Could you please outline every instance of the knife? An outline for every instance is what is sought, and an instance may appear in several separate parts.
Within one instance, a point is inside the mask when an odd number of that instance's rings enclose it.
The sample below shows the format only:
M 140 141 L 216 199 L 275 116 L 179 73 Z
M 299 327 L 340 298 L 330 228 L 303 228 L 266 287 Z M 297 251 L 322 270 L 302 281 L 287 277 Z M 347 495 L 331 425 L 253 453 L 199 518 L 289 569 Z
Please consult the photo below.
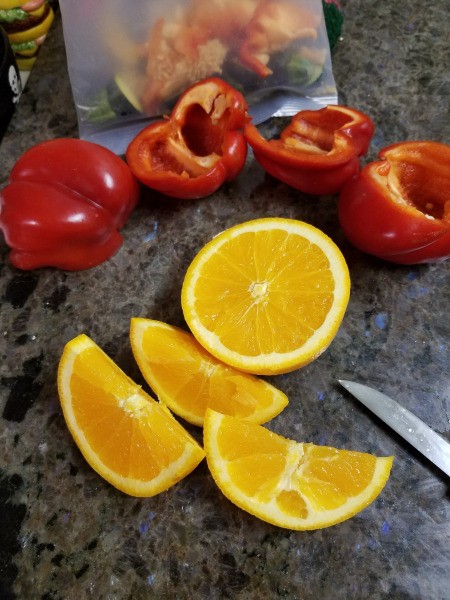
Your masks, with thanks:
M 345 380 L 338 380 L 342 386 L 382 420 L 445 473 L 450 477 L 450 443 L 436 433 L 415 415 L 384 394 L 372 388 L 362 384 Z

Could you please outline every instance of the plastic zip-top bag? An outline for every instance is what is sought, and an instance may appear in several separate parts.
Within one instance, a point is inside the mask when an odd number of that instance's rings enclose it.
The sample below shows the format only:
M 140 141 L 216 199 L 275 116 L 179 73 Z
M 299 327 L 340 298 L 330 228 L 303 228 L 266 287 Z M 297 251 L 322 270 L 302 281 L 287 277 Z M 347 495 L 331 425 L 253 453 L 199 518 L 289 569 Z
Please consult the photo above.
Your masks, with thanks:
M 169 113 L 179 95 L 192 83 L 211 76 L 219 76 L 244 94 L 254 123 L 259 123 L 272 116 L 290 116 L 303 109 L 319 108 L 337 102 L 337 93 L 332 71 L 330 48 L 321 0 L 133 0 L 60 0 L 69 73 L 78 119 L 80 137 L 101 144 L 122 155 L 130 140 L 153 119 Z

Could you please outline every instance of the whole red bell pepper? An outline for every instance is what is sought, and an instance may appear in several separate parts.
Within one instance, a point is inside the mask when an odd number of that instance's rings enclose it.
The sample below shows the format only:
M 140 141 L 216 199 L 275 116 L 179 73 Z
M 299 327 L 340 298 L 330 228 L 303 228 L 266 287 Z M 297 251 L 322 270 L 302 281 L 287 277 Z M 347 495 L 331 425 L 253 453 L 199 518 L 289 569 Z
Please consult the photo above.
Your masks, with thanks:
M 379 160 L 367 164 L 356 177 L 349 181 L 341 192 L 338 208 L 339 220 L 347 239 L 360 250 L 392 262 L 402 264 L 428 263 L 446 259 L 450 256 L 450 146 L 442 143 L 427 141 L 410 141 L 390 145 L 379 152 Z
M 218 78 L 208 78 L 193 85 L 181 95 L 168 118 L 153 123 L 140 132 L 129 144 L 126 154 L 127 163 L 137 178 L 147 186 L 174 198 L 185 199 L 196 199 L 208 196 L 218 189 L 224 182 L 236 178 L 243 167 L 247 156 L 247 146 L 243 131 L 243 127 L 248 120 L 247 105 L 242 95 L 225 82 Z
M 138 201 L 140 192 L 139 184 L 124 161 L 108 149 L 96 144 L 78 139 L 61 138 L 40 143 L 25 152 L 12 169 L 8 185 L 0 191 L 0 225 L 7 244 L 11 247 L 10 258 L 12 264 L 18 268 L 27 270 L 45 266 L 53 266 L 68 270 L 79 270 L 89 268 L 99 264 L 113 255 L 121 245 L 123 240 L 119 232 Z
M 269 174 L 294 188 L 306 193 L 316 195 L 338 193 L 346 181 L 358 172 L 360 167 L 360 157 L 366 153 L 374 130 L 373 122 L 367 115 L 349 107 L 331 105 L 322 109 L 301 111 L 294 116 L 289 124 L 282 132 L 278 139 L 266 140 L 252 123 L 247 124 L 244 131 L 246 139 L 253 150 L 255 158 Z

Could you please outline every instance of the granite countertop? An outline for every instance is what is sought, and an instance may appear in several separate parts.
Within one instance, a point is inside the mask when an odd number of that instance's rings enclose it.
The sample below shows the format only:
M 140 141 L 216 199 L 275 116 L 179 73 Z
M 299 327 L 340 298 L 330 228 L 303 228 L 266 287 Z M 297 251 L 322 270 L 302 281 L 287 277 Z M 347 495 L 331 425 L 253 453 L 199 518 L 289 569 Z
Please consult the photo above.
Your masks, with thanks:
M 310 198 L 266 176 L 250 155 L 243 173 L 206 201 L 173 202 L 151 193 L 145 196 L 123 230 L 125 244 L 111 260 L 91 270 L 75 273 L 49 269 L 21 273 L 9 264 L 7 247 L 1 242 L 1 292 L 2 304 L 0 402 L 0 596 L 1 600 L 156 599 L 366 599 L 450 599 L 450 511 L 448 479 L 338 386 L 338 378 L 363 381 L 391 395 L 450 440 L 450 389 L 449 366 L 450 262 L 425 266 L 395 266 L 360 253 L 345 240 L 336 220 L 336 197 Z M 185 270 L 199 248 L 222 229 L 247 219 L 271 215 L 302 219 L 322 228 L 341 248 L 349 265 L 352 281 L 351 300 L 341 328 L 328 350 L 312 364 L 298 371 L 271 379 L 291 400 L 286 410 L 269 424 L 272 430 L 295 439 L 396 457 L 392 474 L 384 491 L 366 510 L 342 524 L 312 532 L 297 532 L 276 528 L 246 514 L 223 497 L 213 482 L 204 463 L 178 485 L 151 499 L 137 499 L 124 495 L 102 480 L 86 463 L 68 433 L 59 404 L 56 386 L 56 369 L 64 344 L 80 332 L 88 333 L 135 381 L 141 381 L 127 340 L 130 317 L 146 316 L 183 326 L 179 292 Z M 340 102 L 371 114 L 377 128 L 367 161 L 385 145 L 407 139 L 450 141 L 448 0 L 397 2 L 346 1 L 343 35 L 332 55 Z M 67 70 L 59 12 L 0 148 L 0 185 L 5 183 L 13 163 L 26 149 L 45 139 L 77 135 L 77 123 Z

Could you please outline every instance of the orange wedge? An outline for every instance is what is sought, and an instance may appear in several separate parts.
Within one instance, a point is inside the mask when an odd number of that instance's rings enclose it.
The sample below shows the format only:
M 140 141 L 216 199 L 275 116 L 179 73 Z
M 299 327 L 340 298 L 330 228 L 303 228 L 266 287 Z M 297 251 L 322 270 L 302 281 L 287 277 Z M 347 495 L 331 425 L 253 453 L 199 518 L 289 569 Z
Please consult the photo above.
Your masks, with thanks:
M 192 471 L 204 457 L 203 449 L 175 419 L 167 408 L 161 405 L 145 393 L 87 336 L 83 333 L 66 344 L 59 364 L 58 375 L 58 389 L 63 413 L 68 427 L 75 441 L 88 463 L 106 480 L 120 490 L 133 496 L 152 496 L 166 490 Z
M 208 465 L 214 479 L 225 496 L 242 509 L 263 520 L 283 528 L 298 530 L 318 529 L 330 526 L 350 518 L 368 506 L 380 493 L 389 478 L 393 457 L 377 457 L 370 454 L 314 445 L 290 440 L 271 432 L 262 426 L 221 414 L 208 409 L 205 416 L 204 429 L 204 444 Z
M 350 288 L 349 272 L 344 257 L 334 242 L 320 230 L 306 223 L 292 219 L 264 218 L 237 225 L 221 233 L 204 246 L 193 260 L 186 273 L 182 289 L 182 306 L 186 322 L 200 344 L 221 361 L 243 371 L 266 375 L 288 372 L 303 366 L 315 359 L 328 347 L 339 329 L 349 300 Z
M 176 414 L 193 424 L 202 426 L 206 408 L 211 408 L 219 412 L 259 423 L 264 423 L 280 413 L 288 403 L 286 395 L 267 382 L 228 366 L 216 359 L 203 348 L 191 334 L 178 328 L 159 321 L 141 318 L 133 318 L 131 322 L 130 337 L 133 354 L 145 379 L 161 402 L 165 403 Z

